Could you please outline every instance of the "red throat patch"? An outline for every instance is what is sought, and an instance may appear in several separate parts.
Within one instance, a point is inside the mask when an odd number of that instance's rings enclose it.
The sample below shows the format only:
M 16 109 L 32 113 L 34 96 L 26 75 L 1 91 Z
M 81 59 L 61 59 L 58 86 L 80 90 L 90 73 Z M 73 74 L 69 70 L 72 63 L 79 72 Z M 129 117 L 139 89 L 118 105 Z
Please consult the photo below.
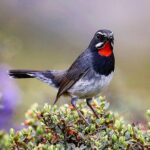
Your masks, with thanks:
M 112 54 L 112 50 L 109 42 L 105 43 L 106 44 L 102 47 L 104 48 L 98 49 L 98 54 L 102 56 L 108 57 Z

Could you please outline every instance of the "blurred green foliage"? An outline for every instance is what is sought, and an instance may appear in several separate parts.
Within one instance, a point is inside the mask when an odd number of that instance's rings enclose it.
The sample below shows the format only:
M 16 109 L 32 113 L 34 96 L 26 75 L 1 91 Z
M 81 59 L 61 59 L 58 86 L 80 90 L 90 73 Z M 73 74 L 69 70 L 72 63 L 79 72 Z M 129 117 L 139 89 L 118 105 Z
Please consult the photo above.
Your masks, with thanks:
M 140 150 L 146 150 L 150 149 L 150 125 L 144 129 L 140 129 L 140 125 L 128 124 L 119 115 L 108 110 L 109 104 L 101 97 L 93 101 L 92 105 L 96 110 L 100 118 L 101 119 L 96 119 L 92 113 L 87 107 L 85 102 L 79 103 L 78 107 L 90 124 L 89 126 L 79 117 L 77 111 L 73 107 L 66 104 L 60 107 L 45 104 L 43 108 L 36 104 L 31 107 L 26 114 L 26 119 L 24 123 L 25 128 L 19 131 L 14 131 L 14 129 L 11 129 L 9 134 L 4 134 L 4 132 L 0 132 L 0 149 L 13 149 L 11 150 L 20 149 L 47 150 L 58 150 L 73 149 L 88 150 L 86 149 L 95 150 L 99 149 L 104 150 Z M 150 117 L 150 110 L 147 111 L 147 116 Z

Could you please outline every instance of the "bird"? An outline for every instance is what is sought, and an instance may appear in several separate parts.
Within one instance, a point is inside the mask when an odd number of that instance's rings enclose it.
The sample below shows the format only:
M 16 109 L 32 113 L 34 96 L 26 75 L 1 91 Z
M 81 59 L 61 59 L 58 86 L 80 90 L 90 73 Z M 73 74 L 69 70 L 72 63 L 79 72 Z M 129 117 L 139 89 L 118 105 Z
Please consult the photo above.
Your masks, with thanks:
M 93 98 L 98 96 L 105 87 L 107 87 L 112 79 L 114 73 L 115 67 L 115 59 L 113 50 L 114 44 L 114 36 L 112 31 L 107 29 L 99 29 L 94 35 L 91 41 L 87 47 L 76 59 L 68 69 L 62 70 L 43 70 L 45 71 L 37 70 L 19 70 L 21 69 L 13 70 L 9 70 L 9 76 L 20 79 L 23 78 L 35 78 L 44 82 L 53 87 L 58 89 L 58 90 L 54 103 L 55 104 L 61 96 L 68 96 L 71 98 L 71 102 L 72 106 L 76 109 L 80 117 L 84 119 L 87 123 L 87 121 L 79 109 L 77 108 L 76 103 L 78 99 L 86 99 L 86 102 L 89 107 L 96 117 L 99 118 L 95 110 L 91 104 L 91 102 Z

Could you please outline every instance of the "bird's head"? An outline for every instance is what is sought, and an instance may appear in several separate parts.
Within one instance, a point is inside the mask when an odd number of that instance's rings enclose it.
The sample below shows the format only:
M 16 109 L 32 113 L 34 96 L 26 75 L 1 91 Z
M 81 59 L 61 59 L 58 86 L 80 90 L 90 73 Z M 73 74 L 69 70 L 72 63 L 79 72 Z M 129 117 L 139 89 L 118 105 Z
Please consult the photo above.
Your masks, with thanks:
M 109 30 L 104 29 L 102 30 L 98 30 L 95 34 L 91 42 L 90 43 L 89 47 L 91 50 L 95 52 L 95 51 L 99 53 L 98 54 L 105 57 L 109 57 L 113 52 L 114 39 L 113 32 Z

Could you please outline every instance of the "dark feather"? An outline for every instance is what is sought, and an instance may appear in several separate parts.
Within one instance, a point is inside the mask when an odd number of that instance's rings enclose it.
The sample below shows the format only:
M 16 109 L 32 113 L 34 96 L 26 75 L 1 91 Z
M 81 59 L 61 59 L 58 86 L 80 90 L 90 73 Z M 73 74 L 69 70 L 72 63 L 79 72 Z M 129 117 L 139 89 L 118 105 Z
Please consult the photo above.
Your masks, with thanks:
M 30 73 L 34 73 L 39 71 L 27 70 L 10 70 L 9 72 L 9 76 L 11 76 L 11 77 L 20 79 L 23 78 L 35 78 L 32 76 L 28 74 Z
M 65 94 L 76 82 L 84 76 L 86 75 L 89 70 L 91 65 L 90 56 L 89 50 L 88 49 L 82 53 L 71 66 L 66 73 L 66 75 L 62 78 L 58 92 L 55 100 L 54 103 L 55 104 L 61 95 Z
M 20 79 L 23 78 L 35 78 L 40 80 L 51 85 L 53 85 L 53 86 L 58 88 L 60 85 L 60 83 L 66 71 L 49 71 L 51 70 L 46 71 L 30 70 L 10 70 L 9 72 L 9 76 L 11 76 L 11 77 Z

